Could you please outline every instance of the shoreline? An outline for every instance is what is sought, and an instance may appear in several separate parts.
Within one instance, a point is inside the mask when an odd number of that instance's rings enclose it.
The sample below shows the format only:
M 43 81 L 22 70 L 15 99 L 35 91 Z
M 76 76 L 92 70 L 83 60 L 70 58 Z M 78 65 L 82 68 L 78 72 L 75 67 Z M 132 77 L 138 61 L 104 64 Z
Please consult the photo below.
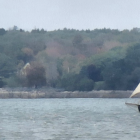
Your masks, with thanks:
M 10 88 L 6 89 L 7 88 L 1 88 L 0 91 L 0 99 L 17 98 L 29 99 L 44 98 L 129 98 L 130 94 L 131 96 L 132 91 L 128 90 L 127 91 L 117 90 L 102 90 L 82 91 L 64 91 L 56 89 L 20 89 L 16 88 L 14 89 Z

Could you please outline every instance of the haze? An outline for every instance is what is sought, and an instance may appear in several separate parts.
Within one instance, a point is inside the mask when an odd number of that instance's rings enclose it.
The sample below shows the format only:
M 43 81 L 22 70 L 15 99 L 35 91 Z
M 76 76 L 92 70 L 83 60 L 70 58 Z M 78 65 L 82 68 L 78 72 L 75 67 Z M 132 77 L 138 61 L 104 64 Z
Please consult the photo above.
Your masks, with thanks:
M 49 31 L 57 29 L 69 28 L 70 29 L 78 29 L 80 30 L 85 29 L 83 30 L 88 29 L 92 30 L 98 28 L 98 29 L 102 28 L 119 29 L 119 30 L 130 29 L 137 27 L 139 28 L 140 24 L 139 15 L 140 11 L 139 4 L 140 6 L 140 1 L 138 0 L 116 0 L 61 0 L 0 0 L 0 28 L 3 28 L 8 29 L 13 26 L 16 25 L 16 26 L 25 30 L 31 30 L 35 28 L 44 29 Z

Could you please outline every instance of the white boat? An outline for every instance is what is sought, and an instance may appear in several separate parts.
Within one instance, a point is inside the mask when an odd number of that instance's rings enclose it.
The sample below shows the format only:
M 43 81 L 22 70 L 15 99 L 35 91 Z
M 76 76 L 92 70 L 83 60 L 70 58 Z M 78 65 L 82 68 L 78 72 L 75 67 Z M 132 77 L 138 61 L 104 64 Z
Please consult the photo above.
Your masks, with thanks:
M 130 98 L 131 98 L 136 95 L 140 93 L 140 82 L 138 85 L 130 96 Z M 139 112 L 140 112 L 140 102 L 138 103 L 129 103 L 125 102 L 126 105 L 136 106 L 137 107 Z

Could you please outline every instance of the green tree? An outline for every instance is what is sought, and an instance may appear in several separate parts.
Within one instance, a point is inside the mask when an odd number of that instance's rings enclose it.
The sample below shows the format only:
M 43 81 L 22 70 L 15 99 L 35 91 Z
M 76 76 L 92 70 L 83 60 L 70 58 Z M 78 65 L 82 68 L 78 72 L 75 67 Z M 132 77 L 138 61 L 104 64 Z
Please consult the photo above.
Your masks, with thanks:
M 129 72 L 131 72 L 136 68 L 134 67 L 138 67 L 140 64 L 140 44 L 136 44 L 131 46 L 127 49 L 125 60 L 126 66 Z
M 109 89 L 123 89 L 125 90 L 130 89 L 132 90 L 137 84 L 140 79 L 139 73 L 140 74 L 139 70 L 140 60 L 140 44 L 135 44 L 127 49 L 126 57 L 122 58 L 124 59 L 118 60 L 116 61 L 107 65 L 103 72 L 103 77 L 106 84 L 106 88 Z
M 125 89 L 130 90 L 136 89 L 135 88 L 137 84 L 138 86 L 138 84 L 140 81 L 140 67 L 136 67 L 132 72 L 131 74 L 127 75 L 125 80 L 127 81 L 125 82 L 124 83 Z
M 119 60 L 115 62 L 108 64 L 102 73 L 103 74 L 103 78 L 106 84 L 106 88 L 109 89 L 115 89 L 113 90 L 118 89 L 124 89 L 123 81 L 124 81 L 123 77 L 124 73 L 126 76 L 125 71 L 125 63 L 123 59 L 121 60 Z
M 82 43 L 83 39 L 84 38 L 80 35 L 79 34 L 75 35 L 75 37 L 73 39 L 73 45 L 76 46 Z
M 14 60 L 13 60 L 9 57 L 4 54 L 1 54 L 0 52 L 0 76 L 3 77 L 9 77 L 13 74 L 15 73 L 16 69 L 16 64 L 14 62 Z
M 6 84 L 5 79 L 10 77 L 11 76 L 15 74 L 16 70 L 16 65 L 12 59 L 4 54 L 1 54 L 0 52 L 0 87 L 2 87 Z
M 0 28 L 0 35 L 4 35 L 6 32 L 4 28 Z

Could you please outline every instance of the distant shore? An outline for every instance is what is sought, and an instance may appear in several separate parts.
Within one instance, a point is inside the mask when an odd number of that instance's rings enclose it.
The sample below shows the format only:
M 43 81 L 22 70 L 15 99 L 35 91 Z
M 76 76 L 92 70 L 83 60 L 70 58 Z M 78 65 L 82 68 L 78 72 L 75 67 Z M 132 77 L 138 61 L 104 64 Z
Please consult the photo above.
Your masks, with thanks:
M 31 89 L 23 88 L 21 89 L 17 88 L 11 89 L 13 88 L 0 88 L 0 99 L 13 98 L 22 98 L 27 99 L 44 98 L 127 98 L 131 95 L 132 91 L 128 90 L 127 91 L 115 90 L 103 90 L 95 91 L 97 90 L 89 91 L 66 91 L 55 89 L 39 89 L 29 88 Z

